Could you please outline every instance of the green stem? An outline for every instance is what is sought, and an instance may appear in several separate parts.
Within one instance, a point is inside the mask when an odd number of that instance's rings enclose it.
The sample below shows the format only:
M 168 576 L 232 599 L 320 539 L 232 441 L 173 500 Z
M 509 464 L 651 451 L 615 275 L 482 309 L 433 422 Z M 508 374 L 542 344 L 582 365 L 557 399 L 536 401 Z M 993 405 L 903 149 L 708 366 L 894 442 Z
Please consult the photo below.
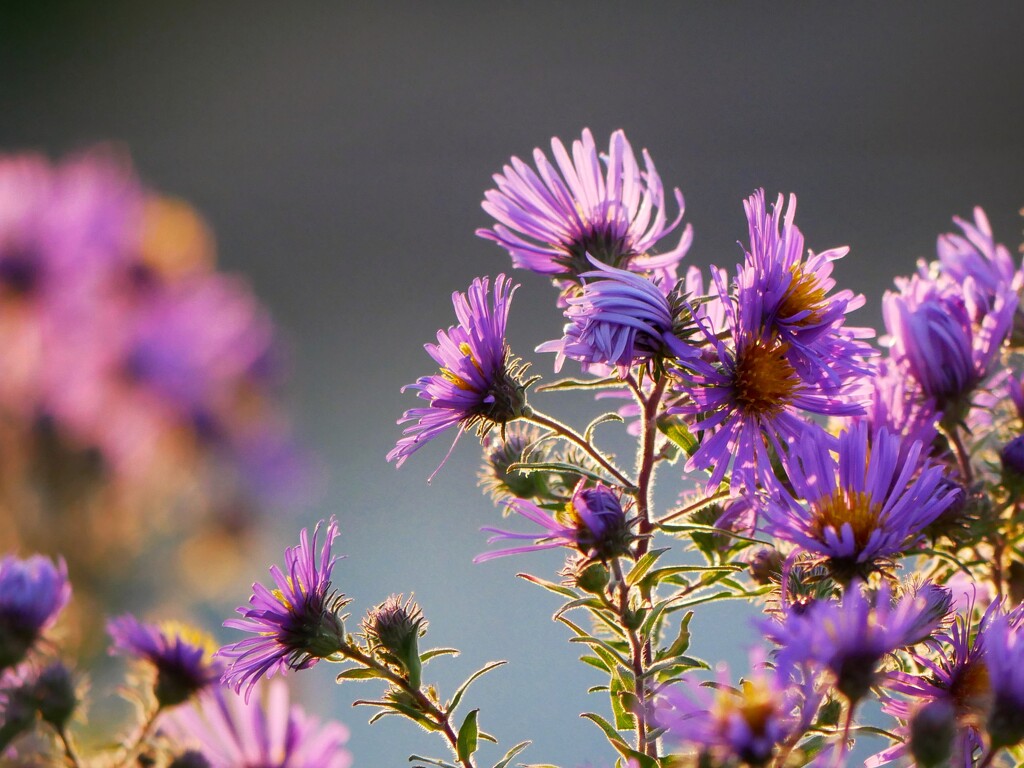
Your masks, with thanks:
M 558 435 L 581 448 L 603 468 L 622 487 L 631 493 L 635 488 L 633 482 L 628 478 L 575 430 L 551 417 L 532 409 L 524 418 L 532 423 L 553 431 Z
M 626 631 L 630 647 L 630 659 L 634 682 L 634 693 L 638 703 L 637 710 L 634 714 L 636 725 L 636 750 L 651 757 L 657 758 L 657 740 L 648 741 L 646 715 L 647 711 L 646 690 L 646 669 L 650 659 L 646 659 L 645 649 L 649 647 L 649 643 L 645 643 L 630 626 L 627 616 L 629 612 L 629 588 L 626 584 L 619 559 L 612 560 L 613 569 L 617 582 L 618 604 L 612 606 L 620 621 L 622 628 Z
M 70 765 L 76 768 L 80 768 L 84 765 L 74 746 L 70 735 L 64 725 L 55 729 L 60 740 L 66 757 Z
M 656 526 L 666 523 L 679 517 L 684 516 L 729 497 L 731 493 L 728 490 L 720 492 L 675 511 L 669 514 L 656 522 Z
M 346 644 L 339 653 L 345 657 L 377 672 L 386 680 L 411 696 L 417 703 L 425 714 L 432 718 L 444 735 L 457 759 L 464 768 L 475 768 L 472 758 L 463 759 L 458 757 L 458 738 L 450 723 L 449 713 L 443 711 L 436 705 L 418 688 L 412 687 L 409 681 L 396 673 L 370 656 L 363 653 L 357 648 Z
M 154 727 L 160 714 L 162 713 L 164 708 L 158 704 L 147 717 L 141 726 L 138 734 L 127 749 L 123 760 L 119 765 L 123 768 L 127 768 L 132 765 Z

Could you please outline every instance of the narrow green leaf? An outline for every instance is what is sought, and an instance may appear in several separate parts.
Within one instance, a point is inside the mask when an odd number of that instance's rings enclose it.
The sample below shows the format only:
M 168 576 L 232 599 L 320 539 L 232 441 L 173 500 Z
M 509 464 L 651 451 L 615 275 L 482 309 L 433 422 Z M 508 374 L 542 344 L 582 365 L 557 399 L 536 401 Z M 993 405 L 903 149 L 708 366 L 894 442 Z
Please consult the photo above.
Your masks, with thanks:
M 352 668 L 344 670 L 337 675 L 336 679 L 339 683 L 345 680 L 357 680 L 374 679 L 380 677 L 380 673 L 375 670 L 363 668 Z
M 650 550 L 638 560 L 626 576 L 626 584 L 631 587 L 640 582 L 660 557 L 663 554 L 670 550 L 668 548 Z
M 670 646 L 665 651 L 665 657 L 677 657 L 685 654 L 689 647 L 690 639 L 691 635 L 688 627 L 694 613 L 693 611 L 688 611 L 683 618 L 680 624 L 680 628 L 676 638 Z
M 525 474 L 542 471 L 546 472 L 569 473 L 587 477 L 596 481 L 604 483 L 608 483 L 608 478 L 602 475 L 580 467 L 563 462 L 513 462 L 507 467 L 506 473 L 521 472 Z
M 601 639 L 588 636 L 583 637 L 576 637 L 568 639 L 570 643 L 584 643 L 594 647 L 599 647 L 611 654 L 614 658 L 623 668 L 630 669 L 630 663 L 617 651 L 607 643 Z
M 576 599 L 580 597 L 578 593 L 570 588 L 550 582 L 527 573 L 520 573 L 516 576 L 556 594 L 573 599 Z
M 420 655 L 420 660 L 422 664 L 433 658 L 443 655 L 460 655 L 460 650 L 453 648 L 435 648 L 437 649 L 432 649 L 425 652 Z
M 420 762 L 439 767 L 440 768 L 458 768 L 457 766 L 439 759 L 425 757 L 416 755 L 412 755 L 407 759 L 411 762 Z
M 596 427 L 603 423 L 614 421 L 622 423 L 624 420 L 618 413 L 610 412 L 601 415 L 590 422 L 584 433 L 584 440 L 589 443 L 592 442 L 593 434 Z
M 495 661 L 487 664 L 473 673 L 456 691 L 448 708 L 448 714 L 452 713 L 458 706 L 465 692 L 472 683 L 477 679 L 488 672 L 507 663 L 506 661 Z
M 628 745 L 615 728 L 602 717 L 594 713 L 583 713 L 580 717 L 590 720 L 596 724 L 602 731 L 611 745 L 621 754 L 625 756 L 629 749 Z
M 532 743 L 529 741 L 523 741 L 511 748 L 498 763 L 494 764 L 493 768 L 506 768 L 513 758 Z
M 622 382 L 616 377 L 608 377 L 606 378 L 591 380 L 580 380 L 568 378 L 541 385 L 535 388 L 535 392 L 541 392 L 565 390 L 593 389 L 610 388 L 617 388 L 622 386 Z
M 457 742 L 457 755 L 462 762 L 468 762 L 477 749 L 478 745 L 478 736 L 479 732 L 477 720 L 479 710 L 475 709 L 469 712 L 458 731 Z
M 688 456 L 692 456 L 699 443 L 697 439 L 690 431 L 682 420 L 676 417 L 663 415 L 657 419 L 657 427 L 668 439 Z
M 578 658 L 583 662 L 600 670 L 606 673 L 610 671 L 608 667 L 602 659 L 595 656 L 584 655 Z

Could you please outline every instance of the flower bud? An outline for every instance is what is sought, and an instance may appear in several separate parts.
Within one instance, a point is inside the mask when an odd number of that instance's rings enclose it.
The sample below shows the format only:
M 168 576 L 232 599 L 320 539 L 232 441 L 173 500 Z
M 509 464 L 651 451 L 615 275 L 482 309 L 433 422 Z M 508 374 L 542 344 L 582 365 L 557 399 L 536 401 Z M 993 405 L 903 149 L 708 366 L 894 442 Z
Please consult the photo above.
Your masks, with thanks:
M 602 562 L 592 562 L 582 569 L 577 571 L 574 575 L 576 586 L 585 591 L 592 594 L 602 594 L 609 583 L 610 576 L 608 568 Z
M 767 585 L 779 581 L 783 563 L 783 557 L 777 550 L 771 547 L 761 547 L 752 554 L 748 560 L 748 570 L 754 582 L 760 585 Z
M 77 706 L 78 700 L 73 677 L 69 668 L 60 662 L 54 662 L 40 673 L 33 686 L 33 695 L 36 706 L 43 720 L 60 730 L 67 724 Z
M 609 488 L 601 484 L 588 488 L 581 482 L 575 489 L 567 511 L 576 529 L 576 548 L 587 557 L 602 560 L 606 560 L 627 554 L 631 536 L 625 513 L 618 496 Z
M 1000 458 L 1002 466 L 1004 483 L 1014 488 L 1020 488 L 1024 482 L 1024 433 L 1007 442 L 1000 451 Z
M 909 723 L 910 729 L 909 748 L 919 768 L 934 768 L 935 766 L 946 765 L 952 753 L 953 743 L 957 729 L 955 708 L 948 701 L 936 700 L 930 702 L 916 712 Z
M 384 602 L 370 611 L 363 623 L 363 627 L 372 649 L 386 662 L 399 667 L 405 672 L 412 688 L 418 689 L 420 684 L 421 664 L 418 649 L 418 638 L 426 632 L 426 621 L 419 607 L 411 597 L 403 604 L 401 595 L 392 595 Z

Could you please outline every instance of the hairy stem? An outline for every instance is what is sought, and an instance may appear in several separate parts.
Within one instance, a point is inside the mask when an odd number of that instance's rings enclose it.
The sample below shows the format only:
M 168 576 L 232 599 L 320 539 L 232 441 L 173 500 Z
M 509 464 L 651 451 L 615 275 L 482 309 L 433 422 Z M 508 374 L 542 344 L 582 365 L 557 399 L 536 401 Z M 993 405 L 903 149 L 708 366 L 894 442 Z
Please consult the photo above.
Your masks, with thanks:
M 622 628 L 626 631 L 630 647 L 630 658 L 634 682 L 634 694 L 638 703 L 637 710 L 634 714 L 636 725 L 636 751 L 657 758 L 657 745 L 655 740 L 649 740 L 647 724 L 646 670 L 649 663 L 649 643 L 641 639 L 631 627 L 629 601 L 629 589 L 625 580 L 620 562 L 617 558 L 612 561 L 613 569 L 617 583 L 617 602 L 611 606 L 619 618 Z
M 532 410 L 529 415 L 523 417 L 532 423 L 550 430 L 556 434 L 581 448 L 592 458 L 621 486 L 627 490 L 631 491 L 636 488 L 632 481 L 627 477 L 602 454 L 572 428 L 542 413 Z

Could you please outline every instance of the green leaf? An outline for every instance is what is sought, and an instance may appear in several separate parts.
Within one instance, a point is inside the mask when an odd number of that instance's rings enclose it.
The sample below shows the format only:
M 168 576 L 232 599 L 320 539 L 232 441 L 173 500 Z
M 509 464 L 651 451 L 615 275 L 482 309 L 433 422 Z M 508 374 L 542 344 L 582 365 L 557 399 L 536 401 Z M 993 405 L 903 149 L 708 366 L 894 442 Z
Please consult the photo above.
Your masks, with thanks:
M 601 658 L 594 656 L 584 655 L 578 658 L 583 662 L 600 670 L 606 673 L 611 671 L 609 668 Z
M 576 599 L 580 597 L 579 593 L 567 587 L 553 583 L 527 573 L 520 573 L 516 576 L 556 594 L 573 599 Z
M 448 714 L 452 713 L 458 706 L 465 692 L 471 684 L 477 679 L 488 672 L 507 663 L 506 661 L 495 661 L 487 664 L 473 673 L 456 691 L 448 708 Z
M 517 472 L 528 474 L 541 471 L 545 472 L 568 473 L 584 476 L 599 482 L 607 483 L 608 479 L 604 476 L 581 467 L 563 462 L 515 462 L 508 465 L 506 473 Z
M 416 755 L 412 755 L 408 758 L 410 762 L 420 762 L 439 767 L 440 768 L 459 768 L 456 766 L 439 759 L 431 758 Z
M 374 679 L 382 676 L 378 671 L 360 667 L 343 670 L 335 677 L 339 683 L 345 680 L 357 680 Z
M 460 651 L 458 649 L 450 648 L 437 648 L 426 651 L 419 656 L 422 664 L 433 658 L 443 655 L 459 655 Z
M 611 745 L 621 754 L 625 756 L 629 749 L 628 745 L 615 728 L 602 717 L 594 713 L 584 713 L 580 716 L 587 719 L 595 723 L 602 731 Z
M 641 581 L 660 557 L 663 554 L 670 550 L 668 548 L 650 550 L 638 560 L 626 576 L 626 583 L 629 587 L 633 587 Z
M 477 720 L 479 710 L 475 709 L 468 713 L 459 730 L 457 740 L 457 755 L 462 762 L 468 762 L 477 749 L 479 732 Z
M 674 416 L 662 415 L 657 420 L 657 427 L 670 441 L 688 456 L 692 456 L 699 443 L 682 420 Z
M 624 420 L 621 416 L 614 412 L 610 412 L 602 415 L 591 421 L 584 433 L 584 440 L 588 443 L 592 443 L 593 434 L 596 427 L 603 423 L 614 421 L 622 423 Z
M 689 647 L 691 635 L 688 626 L 695 612 L 688 611 L 683 618 L 680 624 L 680 628 L 676 638 L 670 646 L 664 650 L 664 656 L 669 657 L 677 657 L 685 654 Z
M 523 741 L 511 748 L 498 763 L 497 762 L 492 768 L 506 768 L 513 758 L 532 743 L 529 741 Z
M 534 391 L 539 392 L 566 390 L 613 388 L 618 388 L 622 386 L 622 381 L 616 377 L 607 377 L 607 378 L 591 380 L 580 380 L 568 378 L 560 380 L 536 387 Z

